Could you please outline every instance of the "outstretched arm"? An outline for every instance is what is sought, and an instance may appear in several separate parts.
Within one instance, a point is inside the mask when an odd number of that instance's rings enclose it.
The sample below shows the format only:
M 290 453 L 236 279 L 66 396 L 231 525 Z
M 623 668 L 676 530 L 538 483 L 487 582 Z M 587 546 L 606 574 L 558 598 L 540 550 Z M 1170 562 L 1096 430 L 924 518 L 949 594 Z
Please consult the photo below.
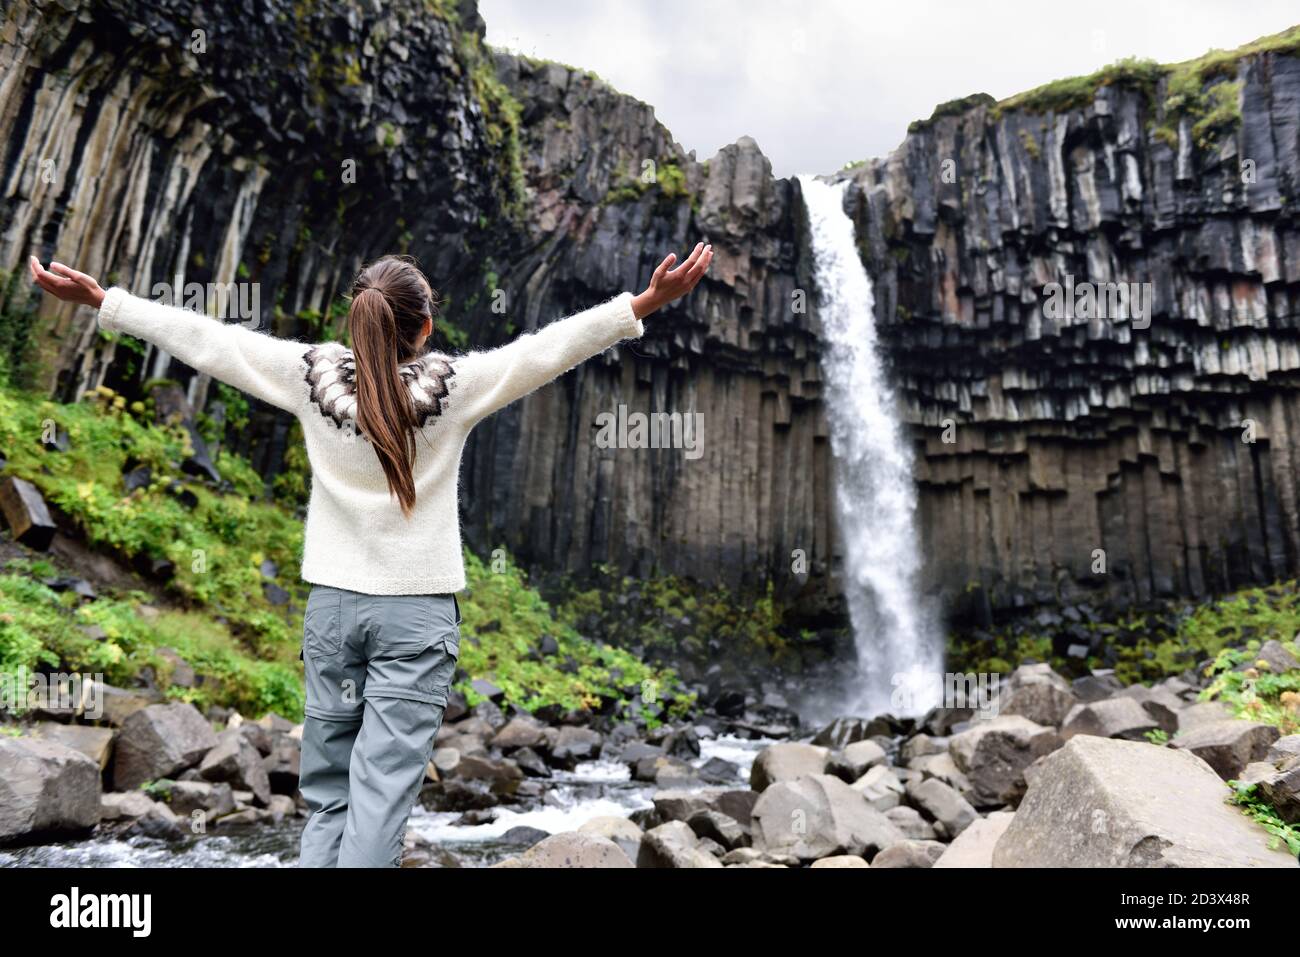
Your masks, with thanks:
M 36 285 L 62 300 L 92 306 L 98 310 L 97 323 L 102 330 L 123 332 L 150 342 L 189 365 L 285 411 L 295 412 L 303 397 L 303 344 L 261 333 L 187 310 L 162 304 L 131 295 L 120 287 L 104 291 L 93 278 L 56 262 L 46 271 L 33 256 L 29 264 Z
M 712 247 L 699 242 L 689 257 L 674 269 L 675 254 L 669 254 L 656 269 L 646 289 L 636 296 L 626 291 L 594 307 L 551 323 L 534 333 L 523 335 L 496 350 L 472 353 L 455 360 L 457 391 L 453 402 L 458 403 L 471 425 L 497 410 L 549 382 L 575 366 L 626 338 L 638 338 L 644 331 L 642 320 L 663 306 L 691 291 L 704 275 L 712 258 Z

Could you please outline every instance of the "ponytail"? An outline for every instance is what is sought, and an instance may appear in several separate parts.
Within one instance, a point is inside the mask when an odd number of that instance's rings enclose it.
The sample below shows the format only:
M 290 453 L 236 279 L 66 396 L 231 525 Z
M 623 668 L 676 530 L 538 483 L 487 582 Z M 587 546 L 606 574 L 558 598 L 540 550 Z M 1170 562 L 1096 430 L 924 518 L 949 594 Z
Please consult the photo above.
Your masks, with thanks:
M 354 295 L 348 316 L 355 370 L 357 424 L 377 454 L 391 494 L 396 498 L 405 516 L 409 517 L 415 504 L 413 465 L 416 451 L 415 434 L 417 423 L 413 401 L 399 373 L 399 344 L 397 324 L 392 306 L 384 292 L 376 286 L 366 286 Z

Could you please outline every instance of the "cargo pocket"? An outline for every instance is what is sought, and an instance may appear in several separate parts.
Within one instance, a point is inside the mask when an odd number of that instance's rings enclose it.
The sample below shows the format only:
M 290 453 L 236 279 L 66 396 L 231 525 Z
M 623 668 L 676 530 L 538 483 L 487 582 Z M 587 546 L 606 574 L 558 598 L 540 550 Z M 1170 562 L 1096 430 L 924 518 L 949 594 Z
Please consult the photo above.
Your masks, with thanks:
M 341 592 L 314 588 L 309 595 L 304 617 L 304 630 L 303 651 L 306 656 L 318 658 L 336 655 L 340 651 L 342 644 L 341 613 Z

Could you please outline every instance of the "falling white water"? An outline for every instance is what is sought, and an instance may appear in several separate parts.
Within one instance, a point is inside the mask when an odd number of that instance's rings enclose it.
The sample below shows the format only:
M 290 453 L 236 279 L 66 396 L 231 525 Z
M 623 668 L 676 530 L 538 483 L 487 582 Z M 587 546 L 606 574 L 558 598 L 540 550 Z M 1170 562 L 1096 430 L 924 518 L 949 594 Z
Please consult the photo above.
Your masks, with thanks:
M 809 218 L 824 349 L 827 411 L 836 478 L 836 501 L 844 548 L 843 582 L 855 638 L 859 672 L 842 708 L 852 714 L 919 714 L 940 703 L 942 695 L 943 642 L 920 603 L 917 581 L 921 560 L 915 525 L 916 500 L 911 454 L 878 353 L 871 282 L 858 256 L 853 222 L 842 208 L 847 181 L 833 186 L 807 175 L 799 177 Z

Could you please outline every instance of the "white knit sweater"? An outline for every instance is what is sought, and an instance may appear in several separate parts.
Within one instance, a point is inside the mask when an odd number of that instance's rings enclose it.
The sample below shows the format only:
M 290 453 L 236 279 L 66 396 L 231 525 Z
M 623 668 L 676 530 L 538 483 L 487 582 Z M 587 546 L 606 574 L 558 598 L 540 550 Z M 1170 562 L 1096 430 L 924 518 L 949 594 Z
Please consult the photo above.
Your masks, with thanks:
M 457 496 L 460 459 L 469 432 L 479 420 L 626 338 L 640 337 L 644 328 L 632 310 L 632 295 L 626 291 L 590 309 L 549 324 L 498 349 L 451 357 L 430 352 L 401 366 L 421 423 L 413 472 L 417 500 L 411 518 L 404 517 L 387 484 L 375 452 L 356 427 L 352 352 L 339 343 L 307 344 L 280 338 L 134 296 L 119 287 L 108 290 L 98 314 L 99 328 L 144 338 L 183 362 L 295 416 L 301 421 L 312 474 L 301 575 L 305 581 L 372 594 L 394 595 L 455 592 L 465 587 Z

